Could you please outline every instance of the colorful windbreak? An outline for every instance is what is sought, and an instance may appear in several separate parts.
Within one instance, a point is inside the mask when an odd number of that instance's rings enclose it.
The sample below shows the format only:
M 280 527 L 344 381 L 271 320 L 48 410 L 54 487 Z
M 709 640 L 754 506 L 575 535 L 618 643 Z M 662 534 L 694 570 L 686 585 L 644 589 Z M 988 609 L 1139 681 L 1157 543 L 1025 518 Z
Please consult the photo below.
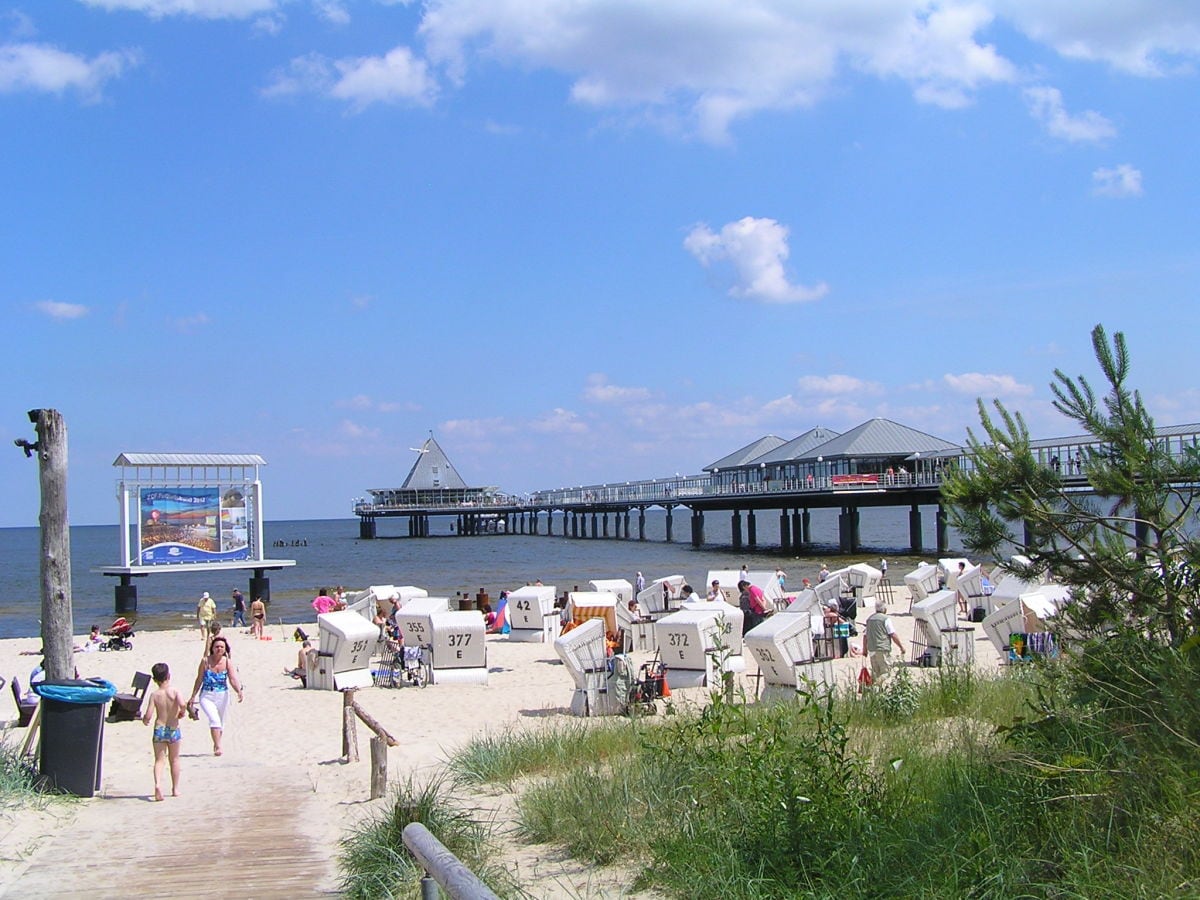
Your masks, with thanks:
M 236 561 L 250 559 L 249 524 L 246 496 L 241 486 L 227 487 L 144 487 L 139 489 L 139 544 L 141 565 Z

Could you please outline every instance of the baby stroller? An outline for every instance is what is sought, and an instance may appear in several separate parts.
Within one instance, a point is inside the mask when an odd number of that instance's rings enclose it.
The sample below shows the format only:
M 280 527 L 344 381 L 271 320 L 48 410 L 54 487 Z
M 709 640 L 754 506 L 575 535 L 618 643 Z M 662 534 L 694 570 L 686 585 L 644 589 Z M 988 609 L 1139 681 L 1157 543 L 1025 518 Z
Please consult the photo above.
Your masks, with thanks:
M 657 710 L 656 701 L 670 696 L 669 691 L 666 687 L 666 668 L 656 654 L 654 659 L 640 666 L 638 680 L 632 685 L 629 695 L 629 707 L 631 712 L 637 710 L 645 714 L 654 714 Z
M 128 639 L 134 636 L 133 625 L 124 617 L 119 617 L 112 624 L 109 629 L 103 632 L 104 636 L 108 638 L 107 642 L 101 643 L 99 647 L 100 651 L 115 650 L 131 650 L 134 644 Z

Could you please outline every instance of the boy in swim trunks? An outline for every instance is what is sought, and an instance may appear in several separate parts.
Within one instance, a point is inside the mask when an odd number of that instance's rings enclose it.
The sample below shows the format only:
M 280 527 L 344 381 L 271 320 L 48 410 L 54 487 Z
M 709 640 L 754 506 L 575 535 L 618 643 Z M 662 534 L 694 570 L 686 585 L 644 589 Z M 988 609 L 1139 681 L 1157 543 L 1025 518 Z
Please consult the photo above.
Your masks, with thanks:
M 161 784 L 164 769 L 169 759 L 172 786 L 172 796 L 179 796 L 180 765 L 179 760 L 181 733 L 178 722 L 187 712 L 186 704 L 179 692 L 171 685 L 169 667 L 164 663 L 156 663 L 150 671 L 157 688 L 150 696 L 150 701 L 142 718 L 144 724 L 149 725 L 153 714 L 155 721 L 153 735 L 155 801 L 164 800 Z

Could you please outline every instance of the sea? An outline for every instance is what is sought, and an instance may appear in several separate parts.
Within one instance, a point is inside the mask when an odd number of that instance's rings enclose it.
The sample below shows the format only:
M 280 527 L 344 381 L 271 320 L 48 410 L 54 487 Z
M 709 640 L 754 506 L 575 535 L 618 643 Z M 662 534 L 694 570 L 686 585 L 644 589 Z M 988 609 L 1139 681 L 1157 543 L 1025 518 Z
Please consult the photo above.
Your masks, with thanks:
M 894 584 L 921 561 L 937 558 L 933 508 L 923 508 L 923 557 L 909 555 L 908 508 L 863 508 L 860 523 L 862 552 L 844 557 L 837 552 L 837 510 L 812 510 L 812 545 L 803 556 L 779 548 L 779 513 L 765 510 L 756 515 L 758 546 L 753 550 L 732 548 L 729 513 L 708 513 L 705 517 L 705 546 L 694 549 L 690 543 L 690 519 L 686 510 L 675 511 L 672 543 L 666 542 L 665 511 L 647 510 L 646 540 L 638 540 L 636 512 L 631 518 L 632 538 L 567 538 L 543 533 L 463 536 L 451 534 L 452 517 L 431 519 L 431 536 L 420 538 L 407 537 L 407 518 L 379 519 L 377 539 L 360 540 L 357 519 L 275 521 L 263 525 L 268 559 L 295 559 L 295 566 L 270 572 L 269 624 L 276 626 L 315 621 L 311 602 L 321 588 L 343 586 L 348 594 L 376 584 L 412 585 L 426 589 L 430 595 L 454 598 L 486 592 L 490 597 L 539 580 L 559 591 L 588 590 L 590 580 L 624 578 L 632 583 L 640 570 L 648 583 L 661 576 L 684 575 L 701 593 L 710 569 L 785 570 L 788 589 L 798 588 L 804 576 L 814 581 L 823 562 L 831 568 L 862 561 L 877 566 L 886 557 Z M 194 622 L 196 603 L 204 590 L 212 595 L 227 622 L 234 587 L 247 594 L 251 571 L 193 572 L 171 570 L 133 579 L 138 591 L 137 629 L 175 629 Z M 70 530 L 72 611 L 75 634 L 85 633 L 93 623 L 106 629 L 116 617 L 114 591 L 117 579 L 92 572 L 93 567 L 121 565 L 117 525 L 72 526 Z M 40 530 L 36 528 L 0 528 L 0 563 L 6 597 L 0 605 L 0 639 L 40 635 Z M 950 533 L 949 544 L 958 547 L 957 535 Z

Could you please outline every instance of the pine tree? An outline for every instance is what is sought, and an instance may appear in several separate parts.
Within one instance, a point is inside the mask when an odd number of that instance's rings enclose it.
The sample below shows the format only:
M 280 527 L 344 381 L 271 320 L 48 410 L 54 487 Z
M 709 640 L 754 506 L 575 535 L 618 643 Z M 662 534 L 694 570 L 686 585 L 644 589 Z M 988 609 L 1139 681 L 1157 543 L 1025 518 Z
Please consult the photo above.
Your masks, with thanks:
M 1048 572 L 1072 589 L 1072 601 L 1061 615 L 1085 636 L 1126 629 L 1179 646 L 1199 630 L 1200 607 L 1195 573 L 1200 572 L 1200 545 L 1196 538 L 1196 494 L 1200 481 L 1200 447 L 1171 448 L 1157 434 L 1139 393 L 1128 386 L 1130 363 L 1124 335 L 1117 331 L 1110 342 L 1101 324 L 1091 331 L 1094 353 L 1109 389 L 1100 399 L 1085 376 L 1071 378 L 1056 368 L 1051 386 L 1056 410 L 1080 425 L 1096 442 L 1082 452 L 1082 471 L 1087 487 L 1036 460 L 1023 418 L 994 400 L 995 419 L 982 400 L 977 401 L 983 437 L 969 430 L 967 462 L 948 476 L 941 493 L 967 548 L 1013 568 L 1026 578 Z M 1015 564 L 1007 559 L 1012 553 L 1027 557 L 1028 563 Z

